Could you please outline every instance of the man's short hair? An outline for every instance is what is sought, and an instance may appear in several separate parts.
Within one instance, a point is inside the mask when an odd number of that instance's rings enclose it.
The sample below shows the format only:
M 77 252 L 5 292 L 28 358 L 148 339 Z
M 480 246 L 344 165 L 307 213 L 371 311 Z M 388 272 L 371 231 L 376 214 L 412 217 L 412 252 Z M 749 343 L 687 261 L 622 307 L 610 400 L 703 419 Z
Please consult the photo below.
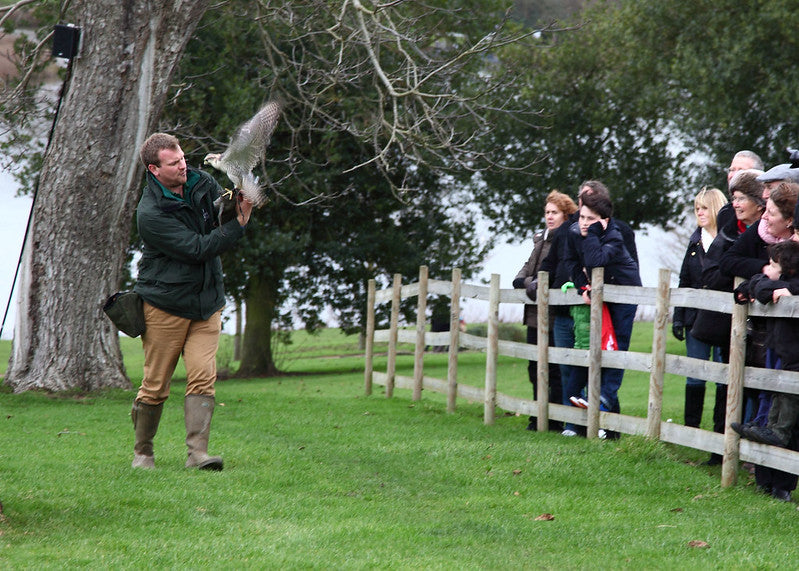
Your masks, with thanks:
M 595 180 L 587 180 L 580 184 L 578 191 L 578 199 L 582 199 L 585 194 L 598 194 L 604 196 L 610 201 L 610 193 L 607 187 L 601 181 Z M 590 189 L 590 192 L 587 191 L 583 192 L 583 188 L 587 188 Z
M 741 150 L 734 155 L 733 160 L 738 157 L 750 159 L 753 163 L 752 168 L 759 170 L 764 170 L 765 165 L 760 157 L 755 152 L 748 150 Z
M 154 133 L 145 140 L 140 149 L 140 159 L 146 169 L 151 164 L 160 167 L 159 152 L 163 149 L 175 149 L 179 148 L 179 142 L 177 138 L 172 135 L 165 133 Z
M 609 196 L 596 192 L 586 193 L 582 195 L 582 205 L 588 208 L 597 214 L 601 218 L 611 218 L 613 209 Z

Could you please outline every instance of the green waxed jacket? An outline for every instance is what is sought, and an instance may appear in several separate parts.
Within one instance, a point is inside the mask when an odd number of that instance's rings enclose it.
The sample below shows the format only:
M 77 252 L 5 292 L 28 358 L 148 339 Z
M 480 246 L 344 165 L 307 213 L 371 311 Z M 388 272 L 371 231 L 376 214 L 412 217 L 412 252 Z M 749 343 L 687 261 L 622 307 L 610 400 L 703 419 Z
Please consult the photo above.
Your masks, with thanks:
M 138 277 L 134 290 L 148 303 L 171 314 L 193 320 L 206 320 L 225 305 L 222 267 L 219 255 L 232 248 L 245 232 L 235 218 L 220 227 L 213 204 L 221 189 L 215 180 L 205 172 L 189 168 L 183 199 L 166 190 L 150 172 L 146 174 L 147 182 L 137 209 L 137 227 L 144 246 L 138 269 Z

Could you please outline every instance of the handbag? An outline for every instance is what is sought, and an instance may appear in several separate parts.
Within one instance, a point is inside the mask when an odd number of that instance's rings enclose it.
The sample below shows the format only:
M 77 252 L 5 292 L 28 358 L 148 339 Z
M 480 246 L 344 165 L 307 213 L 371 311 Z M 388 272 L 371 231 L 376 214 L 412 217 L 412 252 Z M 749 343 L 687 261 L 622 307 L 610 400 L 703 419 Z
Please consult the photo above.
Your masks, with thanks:
M 726 313 L 702 309 L 698 310 L 696 318 L 690 332 L 691 336 L 709 345 L 723 347 L 729 346 L 731 329 L 731 315 Z
M 618 346 L 615 331 L 607 304 L 603 304 L 602 313 L 601 338 L 602 342 L 602 350 L 614 351 L 618 350 Z
M 146 329 L 143 306 L 143 301 L 139 295 L 133 291 L 124 291 L 115 293 L 108 298 L 103 308 L 103 310 L 117 328 L 127 335 L 134 338 L 144 333 Z

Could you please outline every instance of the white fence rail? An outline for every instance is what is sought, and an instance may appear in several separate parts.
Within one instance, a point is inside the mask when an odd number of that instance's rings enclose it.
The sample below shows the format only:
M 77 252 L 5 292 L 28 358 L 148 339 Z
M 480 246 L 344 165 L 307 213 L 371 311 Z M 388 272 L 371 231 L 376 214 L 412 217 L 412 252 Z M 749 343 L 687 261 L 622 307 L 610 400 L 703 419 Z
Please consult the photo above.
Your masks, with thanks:
M 721 482 L 724 487 L 735 484 L 738 461 L 743 460 L 799 474 L 799 452 L 740 439 L 729 423 L 741 421 L 744 387 L 799 395 L 799 373 L 744 366 L 747 315 L 778 317 L 799 317 L 799 298 L 782 299 L 778 305 L 735 305 L 731 293 L 670 287 L 670 271 L 661 269 L 658 288 L 604 285 L 603 268 L 596 268 L 592 276 L 591 348 L 587 350 L 561 348 L 498 340 L 498 317 L 500 304 L 531 304 L 523 290 L 499 288 L 499 275 L 493 274 L 489 287 L 462 283 L 460 269 L 453 270 L 451 281 L 428 280 L 427 267 L 421 266 L 418 283 L 402 285 L 402 275 L 394 275 L 393 288 L 377 291 L 374 279 L 369 281 L 366 342 L 365 393 L 371 395 L 373 383 L 385 386 L 386 397 L 391 398 L 395 387 L 412 390 L 413 400 L 419 400 L 424 389 L 447 395 L 447 411 L 455 411 L 457 398 L 484 402 L 484 423 L 493 425 L 496 409 L 536 416 L 539 430 L 545 430 L 550 418 L 587 426 L 587 438 L 596 438 L 600 427 L 627 434 L 638 434 L 668 442 L 723 455 Z M 667 374 L 690 376 L 728 385 L 725 433 L 721 434 L 663 421 L 662 416 L 663 378 Z M 670 307 L 693 307 L 732 314 L 729 363 L 719 363 L 665 353 Z M 603 301 L 655 306 L 652 352 L 602 351 L 599 342 L 601 335 L 600 308 Z M 650 373 L 648 413 L 646 418 L 598 411 L 601 367 L 619 368 Z M 584 409 L 547 402 L 549 362 L 588 367 L 589 409 Z M 538 401 L 497 393 L 497 359 L 499 355 L 537 361 Z M 541 272 L 538 277 L 538 339 L 549 339 L 548 306 L 577 304 L 577 296 L 548 288 L 548 274 Z M 488 328 L 486 338 L 459 332 L 460 298 L 484 299 L 489 302 Z M 459 348 L 486 351 L 486 374 L 483 388 L 459 384 L 457 378 Z M 444 295 L 450 298 L 450 331 L 437 333 L 425 331 L 427 295 Z M 428 345 L 449 346 L 448 379 L 436 379 L 424 375 L 423 349 Z M 414 344 L 414 372 L 412 377 L 395 375 L 398 342 Z M 400 299 L 418 297 L 417 322 L 414 330 L 398 329 Z M 374 342 L 388 342 L 388 361 L 385 373 L 373 371 Z M 389 302 L 391 306 L 390 329 L 375 331 L 375 305 Z

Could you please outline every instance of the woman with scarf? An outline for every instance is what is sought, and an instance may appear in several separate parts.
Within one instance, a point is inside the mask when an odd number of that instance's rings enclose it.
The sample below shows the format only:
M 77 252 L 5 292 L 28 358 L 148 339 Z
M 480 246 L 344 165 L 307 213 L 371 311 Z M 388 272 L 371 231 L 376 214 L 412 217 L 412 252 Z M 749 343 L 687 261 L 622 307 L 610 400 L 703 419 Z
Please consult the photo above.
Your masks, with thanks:
M 720 271 L 731 278 L 736 276 L 748 279 L 763 272 L 769 263 L 768 246 L 790 240 L 794 233 L 794 218 L 799 192 L 799 185 L 792 183 L 781 183 L 770 194 L 761 220 L 749 227 L 720 259 Z M 748 324 L 746 355 L 747 366 L 777 368 L 775 361 L 771 356 L 772 352 L 766 346 L 766 318 L 751 317 Z M 797 486 L 797 475 L 758 465 L 755 469 L 755 478 L 759 489 L 766 491 L 779 500 L 790 501 L 791 493 Z M 757 426 L 765 426 L 771 399 L 770 392 L 744 389 L 746 404 L 752 418 L 749 422 Z M 799 449 L 795 431 L 787 447 L 794 450 Z

